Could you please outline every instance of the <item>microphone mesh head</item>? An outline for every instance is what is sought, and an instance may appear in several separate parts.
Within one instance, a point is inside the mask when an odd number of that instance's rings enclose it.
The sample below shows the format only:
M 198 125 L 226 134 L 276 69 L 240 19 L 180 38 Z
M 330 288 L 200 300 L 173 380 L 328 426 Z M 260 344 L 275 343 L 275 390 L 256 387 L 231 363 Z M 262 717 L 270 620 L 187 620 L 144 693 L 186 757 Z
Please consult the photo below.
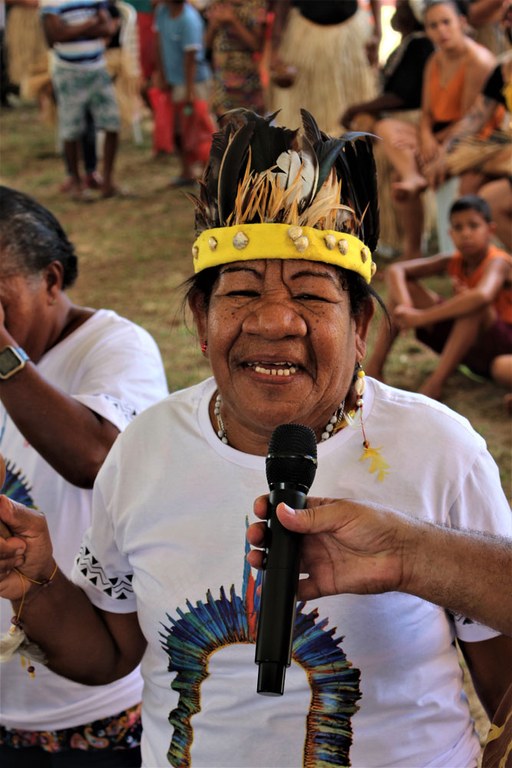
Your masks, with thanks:
M 307 493 L 313 482 L 317 466 L 317 450 L 316 437 L 314 431 L 306 426 L 298 424 L 287 424 L 278 426 L 273 432 L 269 444 L 266 462 L 266 471 L 267 481 L 270 487 L 278 483 L 285 483 L 304 487 Z

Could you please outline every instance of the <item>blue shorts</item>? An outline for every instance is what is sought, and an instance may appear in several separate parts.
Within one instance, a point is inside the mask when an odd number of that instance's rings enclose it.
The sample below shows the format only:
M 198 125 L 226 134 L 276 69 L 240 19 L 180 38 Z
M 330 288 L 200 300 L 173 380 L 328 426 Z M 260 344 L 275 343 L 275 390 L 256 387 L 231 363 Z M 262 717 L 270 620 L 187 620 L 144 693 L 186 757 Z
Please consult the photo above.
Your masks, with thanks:
M 113 84 L 109 74 L 104 68 L 76 71 L 70 68 L 61 67 L 57 65 L 53 71 L 52 78 L 57 103 L 59 130 L 59 135 L 62 141 L 72 141 L 80 139 L 86 129 L 85 115 L 88 110 L 91 114 L 96 129 L 117 133 L 120 129 L 120 116 Z

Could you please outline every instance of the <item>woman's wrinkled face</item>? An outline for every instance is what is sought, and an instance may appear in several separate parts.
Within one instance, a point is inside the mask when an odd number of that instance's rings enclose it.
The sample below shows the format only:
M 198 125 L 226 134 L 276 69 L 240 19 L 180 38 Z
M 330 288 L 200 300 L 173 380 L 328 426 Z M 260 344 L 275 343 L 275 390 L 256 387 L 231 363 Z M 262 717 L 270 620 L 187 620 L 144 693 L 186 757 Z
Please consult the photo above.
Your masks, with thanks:
M 424 15 L 424 24 L 425 32 L 435 47 L 444 50 L 450 50 L 459 45 L 465 36 L 464 27 L 464 20 L 451 3 L 441 3 L 428 8 Z
M 357 321 L 350 316 L 349 293 L 342 288 L 337 270 L 330 265 L 302 260 L 257 260 L 223 265 L 213 291 L 208 310 L 193 308 L 200 335 L 208 340 L 208 353 L 213 373 L 223 400 L 223 417 L 231 444 L 237 444 L 236 435 L 245 435 L 268 442 L 269 433 L 280 424 L 300 421 L 320 433 L 349 390 L 356 362 L 364 356 L 367 328 L 373 309 L 371 302 L 364 317 Z

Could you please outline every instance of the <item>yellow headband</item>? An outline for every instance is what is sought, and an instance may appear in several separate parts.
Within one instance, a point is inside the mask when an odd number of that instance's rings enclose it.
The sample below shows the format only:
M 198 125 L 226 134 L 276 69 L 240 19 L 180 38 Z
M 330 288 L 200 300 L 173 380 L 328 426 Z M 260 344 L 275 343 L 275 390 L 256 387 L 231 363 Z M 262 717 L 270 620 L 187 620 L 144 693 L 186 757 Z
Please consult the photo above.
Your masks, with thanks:
M 234 262 L 261 259 L 301 259 L 328 263 L 359 273 L 369 285 L 376 268 L 370 250 L 356 237 L 346 233 L 330 230 L 320 230 L 313 227 L 271 223 L 260 223 L 256 224 L 245 224 L 204 230 L 196 240 L 192 249 L 195 274 L 207 268 Z

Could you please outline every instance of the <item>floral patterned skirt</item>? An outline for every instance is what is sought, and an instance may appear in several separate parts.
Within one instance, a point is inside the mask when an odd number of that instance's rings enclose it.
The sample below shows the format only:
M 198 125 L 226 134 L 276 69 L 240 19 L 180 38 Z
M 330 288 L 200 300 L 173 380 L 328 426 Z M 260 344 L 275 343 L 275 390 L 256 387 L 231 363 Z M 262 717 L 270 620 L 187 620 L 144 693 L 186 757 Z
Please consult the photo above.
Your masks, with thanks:
M 32 731 L 6 728 L 0 725 L 0 745 L 15 748 L 38 747 L 48 752 L 54 753 L 74 749 L 78 749 L 86 751 L 108 749 L 117 750 L 134 748 L 139 745 L 142 731 L 141 718 L 141 705 L 139 704 L 113 716 L 95 721 L 87 724 L 54 731 Z

